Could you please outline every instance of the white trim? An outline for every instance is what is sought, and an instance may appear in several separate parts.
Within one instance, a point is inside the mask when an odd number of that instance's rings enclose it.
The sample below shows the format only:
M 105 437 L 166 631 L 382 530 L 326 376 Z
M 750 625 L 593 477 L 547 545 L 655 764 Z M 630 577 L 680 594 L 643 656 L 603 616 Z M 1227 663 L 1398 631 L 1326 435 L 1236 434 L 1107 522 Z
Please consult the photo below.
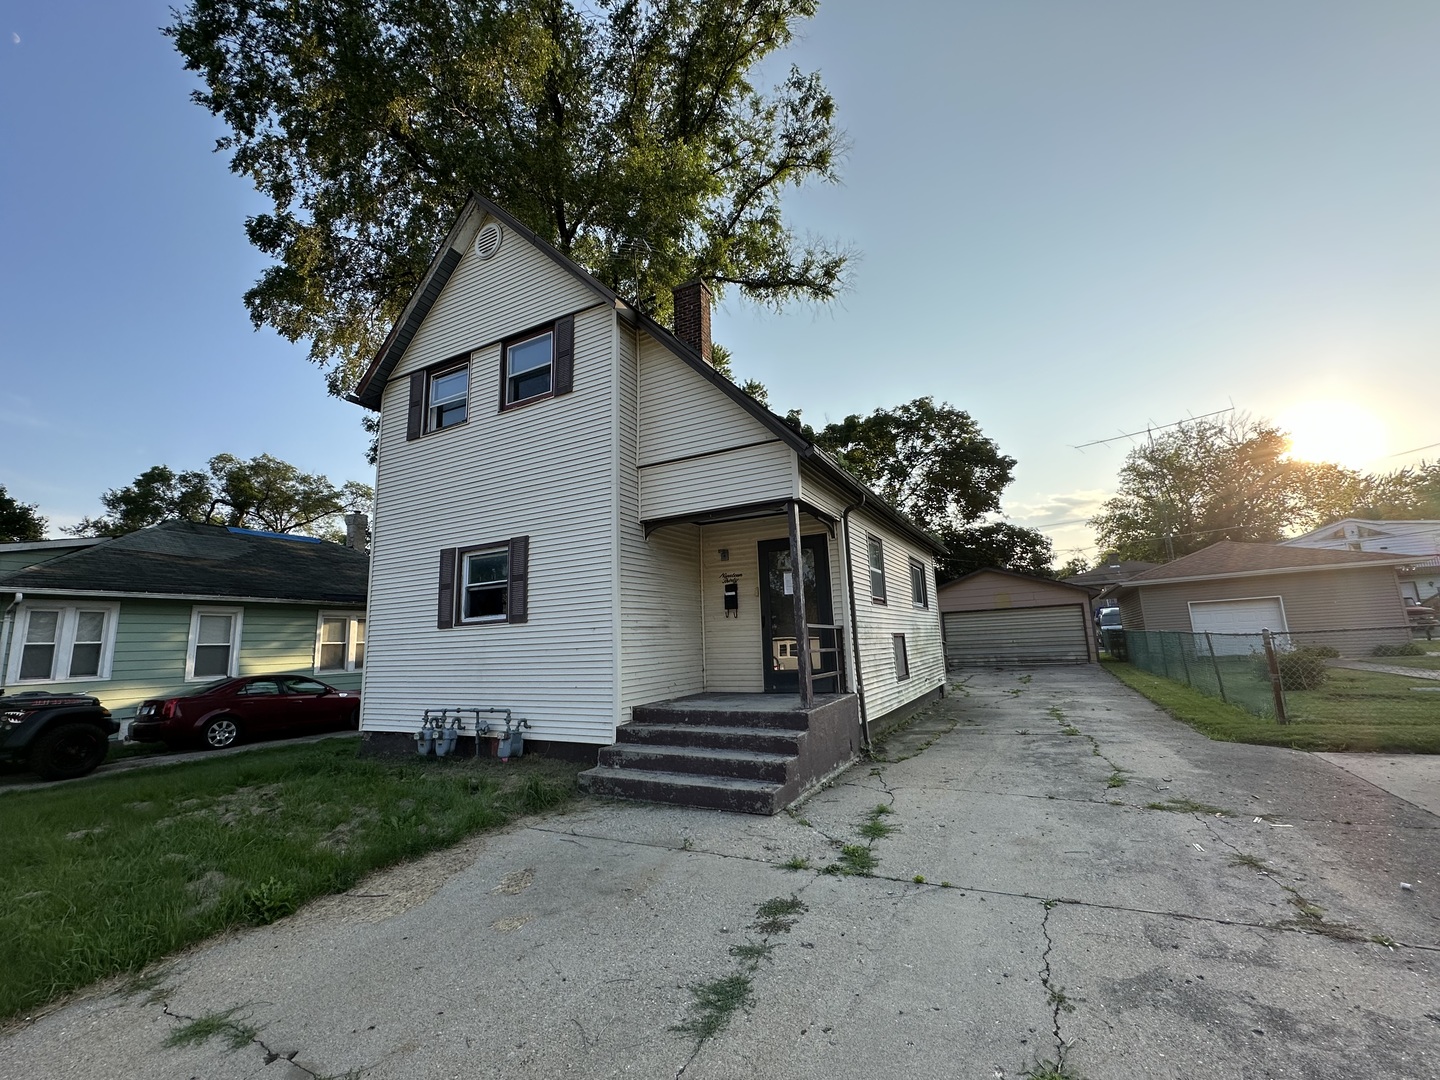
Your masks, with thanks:
M 322 610 L 317 613 L 316 632 L 316 641 L 313 662 L 313 670 L 315 674 L 343 674 L 363 670 L 363 661 L 358 667 L 355 662 L 356 644 L 363 645 L 363 634 L 357 632 L 359 627 L 366 623 L 366 612 L 335 610 Z M 344 644 L 344 661 L 340 668 L 322 668 L 321 663 L 321 650 L 324 643 L 322 637 L 324 624 L 327 619 L 346 620 L 346 632 Z
M 196 605 L 193 609 L 187 644 L 185 682 L 206 682 L 221 678 L 238 677 L 243 625 L 243 607 L 217 607 Z M 211 675 L 196 676 L 194 672 L 199 623 L 202 615 L 232 616 L 232 622 L 228 668 L 225 676 Z
M 111 675 L 120 604 L 114 603 L 32 604 L 26 600 L 20 604 L 15 616 L 8 661 L 7 685 L 35 686 L 50 683 L 87 683 L 108 680 Z M 59 610 L 59 615 L 50 678 L 21 680 L 19 676 L 30 614 L 35 610 Z M 82 611 L 104 611 L 105 619 L 102 635 L 98 675 L 71 678 L 68 673 L 73 654 L 78 613 Z M 57 674 L 63 668 L 65 674 Z

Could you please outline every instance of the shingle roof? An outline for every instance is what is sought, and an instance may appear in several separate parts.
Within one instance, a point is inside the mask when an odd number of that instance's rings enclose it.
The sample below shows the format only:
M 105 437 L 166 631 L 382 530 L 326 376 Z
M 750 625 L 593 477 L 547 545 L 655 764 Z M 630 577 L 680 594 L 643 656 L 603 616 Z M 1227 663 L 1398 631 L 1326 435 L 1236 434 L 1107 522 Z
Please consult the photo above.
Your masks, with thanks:
M 1099 586 L 1127 580 L 1158 565 L 1152 562 L 1138 561 L 1124 561 L 1119 563 L 1102 565 L 1086 572 L 1063 579 L 1067 583 L 1082 586 Z
M 1363 566 L 1402 565 L 1414 559 L 1387 553 L 1373 553 L 1294 547 L 1270 544 L 1221 541 L 1206 548 L 1139 574 L 1120 584 L 1121 589 L 1146 583 L 1214 577 L 1269 571 L 1303 571 L 1325 569 L 1352 569 Z
M 172 595 L 303 600 L 342 604 L 365 604 L 368 579 L 369 556 L 339 544 L 173 520 L 0 577 L 0 590 Z

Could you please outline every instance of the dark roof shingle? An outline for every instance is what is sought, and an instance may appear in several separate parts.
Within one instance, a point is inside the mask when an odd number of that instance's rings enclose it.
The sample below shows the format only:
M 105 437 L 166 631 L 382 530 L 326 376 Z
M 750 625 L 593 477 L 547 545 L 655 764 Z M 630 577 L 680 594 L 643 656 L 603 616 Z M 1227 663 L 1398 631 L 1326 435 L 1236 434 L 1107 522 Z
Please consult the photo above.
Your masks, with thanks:
M 1397 565 L 1407 561 L 1406 557 L 1390 554 L 1293 547 L 1271 544 L 1221 541 L 1206 548 L 1136 575 L 1119 584 L 1120 589 L 1147 583 L 1270 571 L 1287 571 L 1329 568 L 1344 569 L 1370 565 Z

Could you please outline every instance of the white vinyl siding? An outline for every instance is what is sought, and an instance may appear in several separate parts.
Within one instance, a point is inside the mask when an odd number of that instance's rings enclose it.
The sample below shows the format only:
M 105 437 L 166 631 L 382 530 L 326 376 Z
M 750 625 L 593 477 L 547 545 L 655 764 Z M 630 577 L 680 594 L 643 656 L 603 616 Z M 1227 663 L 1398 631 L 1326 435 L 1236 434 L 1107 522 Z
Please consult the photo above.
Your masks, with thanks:
M 921 562 L 933 590 L 934 553 L 919 548 L 878 519 L 858 509 L 850 514 L 850 523 L 859 653 L 863 669 L 867 716 L 874 721 L 945 684 L 945 665 L 938 607 L 919 608 L 908 602 L 910 559 Z M 874 536 L 882 541 L 885 576 L 890 599 L 886 605 L 870 601 L 871 576 L 866 539 Z M 896 670 L 894 634 L 904 634 L 909 678 L 901 678 Z
M 640 524 L 638 458 L 640 440 L 638 399 L 639 379 L 635 331 L 621 324 L 617 329 L 617 448 L 619 603 L 621 612 L 620 721 L 625 722 L 634 706 L 703 691 L 704 684 L 699 537 L 700 530 L 694 525 L 675 525 L 658 530 L 647 539 Z
M 616 714 L 616 613 L 614 608 L 613 349 L 615 314 L 608 306 L 593 306 L 575 316 L 574 391 L 516 410 L 499 411 L 499 346 L 487 349 L 472 358 L 472 408 L 468 423 L 435 438 L 406 442 L 407 379 L 391 378 L 383 396 L 362 710 L 365 730 L 413 731 L 429 706 L 508 707 L 532 724 L 528 734 L 538 739 L 604 744 L 612 741 Z M 598 299 L 532 247 L 512 236 L 488 263 L 466 255 L 413 342 L 401 367 L 412 370 L 460 349 L 538 326 Z M 485 543 L 504 536 L 529 536 L 528 622 L 490 625 L 482 633 L 468 627 L 437 628 L 437 590 L 440 550 Z
M 642 332 L 639 353 L 639 433 L 640 515 L 643 520 L 656 520 L 728 507 L 794 498 L 798 493 L 798 468 L 796 454 L 770 430 L 701 374 Z

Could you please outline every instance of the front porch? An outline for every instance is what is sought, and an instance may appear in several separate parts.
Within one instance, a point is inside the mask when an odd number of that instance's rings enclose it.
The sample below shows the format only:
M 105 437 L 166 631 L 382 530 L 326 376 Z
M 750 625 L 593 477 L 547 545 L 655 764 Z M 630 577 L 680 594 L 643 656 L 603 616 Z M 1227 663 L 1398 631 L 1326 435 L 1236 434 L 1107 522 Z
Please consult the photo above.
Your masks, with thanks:
M 600 750 L 597 767 L 581 774 L 581 782 L 590 793 L 766 815 L 779 812 L 853 760 L 859 752 L 861 733 L 859 701 L 854 693 L 816 694 L 807 706 L 799 694 L 703 693 L 635 707 L 632 721 L 616 730 L 617 743 Z

